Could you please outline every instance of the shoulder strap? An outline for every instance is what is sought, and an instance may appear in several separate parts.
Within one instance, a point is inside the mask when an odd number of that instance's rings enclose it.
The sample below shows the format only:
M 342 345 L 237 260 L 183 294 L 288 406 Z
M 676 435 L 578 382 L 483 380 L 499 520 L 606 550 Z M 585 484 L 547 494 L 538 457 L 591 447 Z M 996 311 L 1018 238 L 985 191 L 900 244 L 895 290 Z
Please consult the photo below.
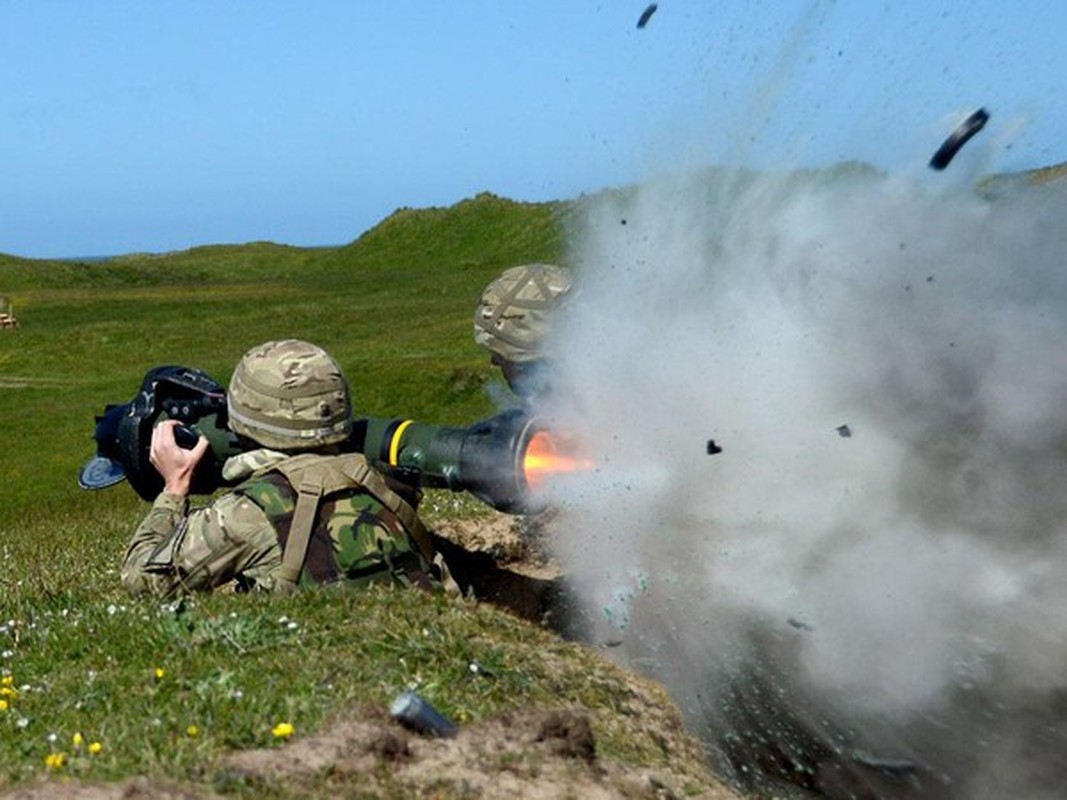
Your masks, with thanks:
M 297 488 L 298 493 L 293 517 L 287 541 L 283 552 L 282 563 L 278 577 L 285 591 L 295 591 L 307 554 L 317 509 L 322 495 L 322 485 L 312 480 L 304 480 Z

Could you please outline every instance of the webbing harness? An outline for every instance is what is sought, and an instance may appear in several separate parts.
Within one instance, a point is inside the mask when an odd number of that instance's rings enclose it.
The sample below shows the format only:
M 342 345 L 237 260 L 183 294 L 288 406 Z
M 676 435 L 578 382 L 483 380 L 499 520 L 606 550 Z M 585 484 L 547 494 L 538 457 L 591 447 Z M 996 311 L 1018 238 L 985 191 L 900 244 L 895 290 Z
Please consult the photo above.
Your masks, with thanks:
M 346 489 L 363 488 L 397 516 L 427 563 L 443 567 L 442 559 L 437 559 L 430 535 L 413 507 L 387 485 L 385 479 L 370 465 L 362 454 L 352 453 L 325 458 L 317 454 L 304 454 L 295 456 L 267 470 L 280 472 L 297 492 L 295 508 L 278 578 L 283 590 L 295 591 L 305 562 L 319 504 L 323 496 Z M 449 579 L 446 571 L 442 576 L 447 585 Z

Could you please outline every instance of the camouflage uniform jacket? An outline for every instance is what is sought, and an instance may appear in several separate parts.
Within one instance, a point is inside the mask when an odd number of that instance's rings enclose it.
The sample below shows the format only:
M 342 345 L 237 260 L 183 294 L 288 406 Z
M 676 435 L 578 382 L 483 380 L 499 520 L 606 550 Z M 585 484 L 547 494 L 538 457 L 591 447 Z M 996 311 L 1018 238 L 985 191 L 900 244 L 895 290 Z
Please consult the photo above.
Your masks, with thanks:
M 131 593 L 169 596 L 182 591 L 209 590 L 237 581 L 238 588 L 271 591 L 287 590 L 280 578 L 283 553 L 296 502 L 296 492 L 277 468 L 285 468 L 293 457 L 270 450 L 255 450 L 227 460 L 223 476 L 232 481 L 246 479 L 233 490 L 214 499 L 208 506 L 190 511 L 188 500 L 161 492 L 129 544 L 122 566 L 122 582 Z M 299 585 L 339 582 L 361 584 L 389 581 L 430 587 L 429 568 L 397 516 L 376 497 L 356 484 L 324 497 L 320 501 Z M 315 456 L 327 463 L 342 456 Z

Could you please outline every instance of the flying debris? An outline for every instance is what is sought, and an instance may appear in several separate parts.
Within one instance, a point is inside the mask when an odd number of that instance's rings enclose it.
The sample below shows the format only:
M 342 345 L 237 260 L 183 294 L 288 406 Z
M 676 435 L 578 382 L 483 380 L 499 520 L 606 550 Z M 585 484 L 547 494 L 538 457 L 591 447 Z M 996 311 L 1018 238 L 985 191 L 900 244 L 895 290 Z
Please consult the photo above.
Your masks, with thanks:
M 961 148 L 968 141 L 984 127 L 990 115 L 984 108 L 979 108 L 963 121 L 942 144 L 929 161 L 929 165 L 932 169 L 939 170 L 945 169 Z
M 640 16 L 637 23 L 637 28 L 642 29 L 646 26 L 650 19 L 657 9 L 658 5 L 655 3 L 650 3 L 644 10 Z
M 722 452 L 722 448 L 712 439 L 708 439 L 706 448 L 708 455 L 714 455 Z
M 852 434 L 849 425 L 845 424 L 836 428 L 837 433 L 843 438 L 849 438 Z

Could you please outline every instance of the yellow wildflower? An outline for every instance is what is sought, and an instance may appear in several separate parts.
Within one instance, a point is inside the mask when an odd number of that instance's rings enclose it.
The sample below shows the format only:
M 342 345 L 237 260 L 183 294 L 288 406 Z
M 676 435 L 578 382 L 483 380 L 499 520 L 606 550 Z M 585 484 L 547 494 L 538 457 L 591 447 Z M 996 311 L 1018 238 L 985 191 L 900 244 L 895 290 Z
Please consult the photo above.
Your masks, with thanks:
M 281 722 L 274 726 L 271 733 L 278 738 L 287 738 L 293 735 L 295 728 L 291 723 L 285 722 Z
M 154 671 L 154 677 L 158 680 L 162 679 L 165 675 L 165 670 L 161 667 L 156 667 Z
M 64 753 L 51 753 L 45 757 L 45 764 L 48 768 L 55 769 L 60 769 L 65 765 L 66 757 Z
M 0 680 L 0 686 L 12 686 L 14 682 L 13 675 L 4 675 Z
M 9 702 L 5 699 L 0 699 L 0 712 L 9 710 Z
M 199 732 L 198 726 L 194 724 L 187 726 L 186 733 L 189 737 L 194 737 L 198 736 Z
M 96 741 L 90 743 L 88 747 L 88 752 L 92 755 L 97 755 L 102 752 L 103 748 L 102 742 Z
M 12 697 L 16 696 L 17 692 L 13 687 L 4 685 L 6 686 L 0 686 L 0 697 Z
M 79 732 L 75 732 L 72 737 L 72 743 L 75 748 L 80 748 L 84 743 L 84 739 L 83 735 Z

